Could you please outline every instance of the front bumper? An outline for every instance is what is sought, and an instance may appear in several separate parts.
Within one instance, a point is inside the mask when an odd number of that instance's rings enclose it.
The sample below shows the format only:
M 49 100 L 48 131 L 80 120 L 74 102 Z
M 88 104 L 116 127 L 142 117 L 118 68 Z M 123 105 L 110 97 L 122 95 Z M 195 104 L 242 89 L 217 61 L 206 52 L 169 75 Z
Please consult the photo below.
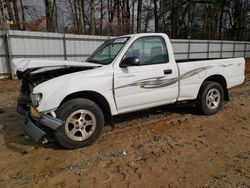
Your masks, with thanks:
M 23 128 L 27 135 L 33 140 L 37 143 L 42 143 L 42 142 L 47 136 L 48 129 L 55 130 L 64 125 L 64 122 L 58 119 L 57 119 L 45 114 L 37 112 L 37 115 L 35 116 L 27 110 L 25 109 L 21 106 L 17 106 L 17 110 L 19 110 L 19 114 L 21 112 L 26 114 L 23 124 Z
M 23 116 L 24 116 L 28 115 L 26 114 L 29 113 L 29 109 L 28 105 L 24 104 L 18 102 L 17 109 L 16 109 L 19 114 Z
M 36 126 L 36 122 L 33 121 L 29 114 L 25 117 L 23 124 L 23 128 L 27 135 L 33 140 L 37 143 L 41 143 L 46 137 L 46 132 Z

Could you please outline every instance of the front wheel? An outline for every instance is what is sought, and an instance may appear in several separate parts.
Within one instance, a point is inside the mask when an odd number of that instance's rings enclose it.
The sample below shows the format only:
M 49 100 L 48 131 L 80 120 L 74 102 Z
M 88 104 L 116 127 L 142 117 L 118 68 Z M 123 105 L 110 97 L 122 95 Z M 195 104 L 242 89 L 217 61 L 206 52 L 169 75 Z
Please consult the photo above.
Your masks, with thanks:
M 66 102 L 60 107 L 57 112 L 58 118 L 66 122 L 65 124 L 57 130 L 55 132 L 55 137 L 59 144 L 66 148 L 71 149 L 79 148 L 87 146 L 92 144 L 97 138 L 101 132 L 104 125 L 104 116 L 102 111 L 98 105 L 92 101 L 85 99 L 77 98 L 79 99 L 74 99 Z
M 218 83 L 210 81 L 205 81 L 201 87 L 196 103 L 199 108 L 203 113 L 207 115 L 211 115 L 216 113 L 222 108 L 224 101 L 224 91 L 221 85 Z

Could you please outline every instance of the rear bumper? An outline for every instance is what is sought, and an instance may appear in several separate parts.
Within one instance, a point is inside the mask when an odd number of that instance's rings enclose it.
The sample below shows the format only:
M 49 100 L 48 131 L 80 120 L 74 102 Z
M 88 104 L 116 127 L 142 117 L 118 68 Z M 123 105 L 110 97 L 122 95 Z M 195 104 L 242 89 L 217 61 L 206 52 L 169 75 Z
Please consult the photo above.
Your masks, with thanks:
M 33 140 L 37 143 L 41 143 L 48 135 L 47 136 L 48 129 L 55 130 L 64 125 L 64 122 L 60 120 L 47 115 L 40 112 L 38 117 L 33 116 L 30 112 L 21 106 L 18 105 L 17 108 L 18 111 L 21 115 L 22 113 L 26 114 L 23 123 L 23 128 L 27 135 Z

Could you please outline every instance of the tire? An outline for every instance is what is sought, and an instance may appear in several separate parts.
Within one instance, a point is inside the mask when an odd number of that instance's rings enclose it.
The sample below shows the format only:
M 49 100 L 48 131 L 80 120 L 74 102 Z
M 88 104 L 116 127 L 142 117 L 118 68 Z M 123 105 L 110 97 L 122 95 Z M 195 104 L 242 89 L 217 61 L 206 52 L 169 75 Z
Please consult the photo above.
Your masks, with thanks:
M 205 81 L 201 87 L 196 103 L 201 112 L 206 115 L 211 115 L 215 114 L 222 108 L 224 101 L 224 91 L 221 85 L 218 83 L 210 81 Z
M 98 105 L 92 101 L 87 99 L 77 98 L 78 99 L 73 99 L 63 104 L 57 111 L 57 117 L 65 122 L 64 126 L 61 127 L 55 131 L 55 137 L 59 144 L 65 148 L 70 149 L 74 149 L 88 146 L 92 144 L 99 136 L 104 125 L 104 115 L 102 111 Z

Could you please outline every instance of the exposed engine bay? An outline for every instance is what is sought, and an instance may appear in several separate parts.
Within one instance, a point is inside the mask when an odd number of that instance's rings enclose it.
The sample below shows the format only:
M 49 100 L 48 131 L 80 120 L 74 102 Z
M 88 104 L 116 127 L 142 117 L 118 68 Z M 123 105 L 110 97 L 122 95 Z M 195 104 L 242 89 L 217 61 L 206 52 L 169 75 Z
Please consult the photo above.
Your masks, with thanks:
M 24 80 L 30 84 L 34 87 L 39 84 L 48 80 L 64 75 L 86 70 L 92 69 L 95 67 L 70 67 L 66 66 L 68 67 L 47 67 L 35 69 L 27 69 L 25 72 L 17 71 L 17 75 L 18 79 L 23 80 Z
M 97 67 L 75 67 L 65 66 L 62 66 L 58 67 L 46 67 L 40 68 L 28 69 L 23 72 L 21 71 L 17 71 L 17 76 L 19 80 L 22 80 L 22 84 L 20 89 L 20 93 L 18 98 L 18 102 L 23 108 L 28 109 L 31 103 L 30 93 L 32 93 L 33 88 L 38 85 L 44 82 L 57 77 L 64 75 L 91 69 L 95 68 Z

